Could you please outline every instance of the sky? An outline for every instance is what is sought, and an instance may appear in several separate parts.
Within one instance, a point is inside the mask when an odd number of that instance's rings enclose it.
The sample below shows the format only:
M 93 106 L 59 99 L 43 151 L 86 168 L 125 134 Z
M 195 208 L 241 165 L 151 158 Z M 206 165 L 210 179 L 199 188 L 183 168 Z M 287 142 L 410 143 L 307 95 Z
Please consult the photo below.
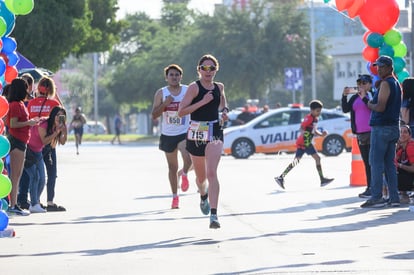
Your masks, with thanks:
M 161 8 L 162 4 L 162 0 L 118 0 L 118 4 L 120 8 L 118 12 L 118 17 L 121 18 L 127 13 L 132 13 L 140 11 L 146 12 L 151 18 L 160 18 Z M 222 3 L 222 0 L 191 0 L 189 7 L 203 12 L 212 14 L 214 9 L 214 5 Z M 405 0 L 397 0 L 397 2 L 400 6 L 404 5 Z M 331 0 L 330 3 L 335 5 L 335 0 Z M 314 0 L 314 2 L 323 2 L 323 0 Z
M 148 14 L 152 18 L 160 18 L 161 9 L 162 5 L 162 0 L 118 0 L 118 5 L 120 8 L 118 12 L 118 17 L 123 17 L 127 13 L 132 13 L 142 11 Z M 211 13 L 213 12 L 215 4 L 222 3 L 222 0 L 190 0 L 189 8 L 198 10 L 202 12 Z

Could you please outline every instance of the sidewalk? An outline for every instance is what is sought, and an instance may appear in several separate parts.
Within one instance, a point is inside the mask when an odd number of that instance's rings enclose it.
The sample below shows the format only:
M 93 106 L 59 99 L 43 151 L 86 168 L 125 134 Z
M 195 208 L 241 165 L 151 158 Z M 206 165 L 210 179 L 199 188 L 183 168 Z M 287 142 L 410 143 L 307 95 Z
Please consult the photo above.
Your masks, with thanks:
M 55 202 L 66 207 L 68 211 L 31 215 L 27 217 L 10 216 L 10 226 L 16 230 L 16 238 L 0 238 L 0 264 L 6 275 L 29 274 L 191 274 L 312 274 L 316 273 L 339 274 L 413 274 L 414 249 L 412 244 L 414 212 L 408 212 L 408 206 L 370 210 L 358 207 L 365 201 L 357 197 L 364 187 L 349 187 L 349 178 L 351 154 L 344 153 L 337 157 L 321 158 L 325 176 L 337 178 L 329 185 L 320 189 L 313 159 L 305 157 L 286 179 L 286 190 L 280 190 L 273 179 L 292 160 L 292 155 L 257 155 L 247 160 L 237 160 L 231 157 L 223 157 L 219 169 L 221 189 L 218 213 L 222 229 L 214 230 L 208 228 L 209 218 L 199 211 L 199 195 L 196 190 L 193 173 L 188 174 L 191 183 L 189 191 L 180 195 L 180 209 L 172 210 L 165 157 L 155 145 L 141 146 L 86 143 L 81 146 L 80 155 L 76 157 L 74 145 L 70 143 L 58 148 L 59 169 Z

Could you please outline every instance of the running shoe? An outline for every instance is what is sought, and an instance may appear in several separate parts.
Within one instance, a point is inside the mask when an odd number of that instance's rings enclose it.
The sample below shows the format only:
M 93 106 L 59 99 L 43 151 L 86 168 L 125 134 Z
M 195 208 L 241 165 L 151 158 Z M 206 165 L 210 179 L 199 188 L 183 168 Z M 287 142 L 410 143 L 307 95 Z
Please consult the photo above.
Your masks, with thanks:
M 321 181 L 321 187 L 323 187 L 327 185 L 335 179 L 333 178 L 322 178 Z
M 284 178 L 280 176 L 278 177 L 276 177 L 274 178 L 277 184 L 283 189 L 285 189 L 284 184 Z
M 66 211 L 65 207 L 58 205 L 54 203 L 52 204 L 48 204 L 46 207 L 47 212 L 57 212 Z
M 387 201 L 384 199 L 382 198 L 378 200 L 372 200 L 370 199 L 366 201 L 366 202 L 361 205 L 361 208 L 381 208 L 387 205 Z
M 218 221 L 217 215 L 212 214 L 210 217 L 210 223 L 209 228 L 212 229 L 216 229 L 220 228 L 220 223 Z
M 179 207 L 179 197 L 177 196 L 173 198 L 172 203 L 171 209 L 178 209 Z
M 189 184 L 188 177 L 186 175 L 182 174 L 181 177 L 181 189 L 184 193 L 185 192 L 189 189 Z
M 28 210 L 30 206 L 30 203 L 27 201 L 21 201 L 23 202 L 18 202 L 18 206 L 22 209 L 26 209 Z
M 371 196 L 371 192 L 369 188 L 367 188 L 364 192 L 359 194 L 358 196 L 361 198 L 370 198 Z
M 31 205 L 29 208 L 30 213 L 46 213 L 46 209 L 42 208 L 40 204 L 34 204 L 36 205 Z
M 388 208 L 389 207 L 400 207 L 400 202 L 398 201 L 393 202 L 389 201 L 387 203 Z
M 210 212 L 210 205 L 208 199 L 208 198 L 204 200 L 201 200 L 200 205 L 201 212 L 205 215 L 208 215 Z
M 8 209 L 7 212 L 11 214 L 14 214 L 22 216 L 27 216 L 31 214 L 27 211 L 23 210 L 17 205 L 15 205 L 15 206 Z

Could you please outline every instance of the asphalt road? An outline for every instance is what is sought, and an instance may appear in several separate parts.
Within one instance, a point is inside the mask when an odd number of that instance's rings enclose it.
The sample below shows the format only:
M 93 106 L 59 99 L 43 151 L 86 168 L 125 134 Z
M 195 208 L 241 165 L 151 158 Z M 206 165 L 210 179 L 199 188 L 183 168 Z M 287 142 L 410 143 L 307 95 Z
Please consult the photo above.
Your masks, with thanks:
M 221 189 L 218 213 L 222 228 L 217 230 L 209 229 L 209 217 L 201 214 L 193 173 L 189 174 L 191 184 L 188 192 L 180 194 L 180 209 L 172 211 L 165 156 L 155 145 L 113 145 L 102 143 L 84 143 L 80 149 L 80 155 L 76 156 L 74 145 L 70 143 L 58 148 L 59 169 L 55 202 L 66 207 L 68 212 L 35 214 L 26 217 L 10 216 L 10 225 L 16 232 L 16 238 L 0 238 L 0 260 L 1 274 L 89 274 L 312 274 L 316 273 L 339 274 L 414 274 L 413 213 L 408 211 L 408 206 L 370 210 L 359 208 L 364 201 L 356 196 L 365 188 L 350 186 L 351 153 L 344 153 L 337 157 L 321 157 L 325 176 L 336 178 L 330 185 L 321 189 L 313 159 L 305 156 L 286 178 L 286 190 L 280 190 L 273 179 L 292 159 L 294 155 L 256 155 L 247 160 L 237 160 L 229 156 L 223 157 L 219 169 Z M 44 191 L 42 202 L 46 200 Z

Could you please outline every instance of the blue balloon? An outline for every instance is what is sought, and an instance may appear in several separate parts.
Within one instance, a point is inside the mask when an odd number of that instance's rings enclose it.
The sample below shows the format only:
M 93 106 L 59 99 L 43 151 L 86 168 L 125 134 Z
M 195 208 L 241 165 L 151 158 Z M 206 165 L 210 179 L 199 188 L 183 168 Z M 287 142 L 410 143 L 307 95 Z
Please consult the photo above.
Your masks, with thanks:
M 4 75 L 6 68 L 6 62 L 1 56 L 0 58 L 0 75 L 3 76 L 4 76 Z
M 1 0 L 0 1 L 0 15 L 5 21 L 7 26 L 6 33 L 3 35 L 5 36 L 9 35 L 13 30 L 15 26 L 15 16 L 6 6 L 5 2 Z
M 2 52 L 6 54 L 6 55 L 12 53 L 16 50 L 17 46 L 17 44 L 14 38 L 10 37 L 8 37 L 4 36 L 2 39 L 3 43 L 3 47 Z
M 18 62 L 20 58 L 19 57 L 16 52 L 12 52 L 12 53 L 7 54 L 8 62 L 7 66 L 15 66 Z
M 372 75 L 373 79 L 373 84 L 375 85 L 377 81 L 381 80 L 379 76 L 374 74 Z
M 9 222 L 9 218 L 7 214 L 4 210 L 0 210 L 0 231 L 2 231 L 7 228 Z

